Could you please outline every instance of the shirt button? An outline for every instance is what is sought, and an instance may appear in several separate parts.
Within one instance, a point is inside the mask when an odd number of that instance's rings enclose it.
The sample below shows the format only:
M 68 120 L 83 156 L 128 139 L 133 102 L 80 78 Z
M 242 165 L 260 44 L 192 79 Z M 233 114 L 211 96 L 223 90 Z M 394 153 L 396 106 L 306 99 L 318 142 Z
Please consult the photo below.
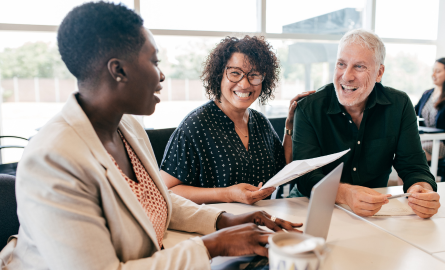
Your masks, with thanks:
M 353 121 L 349 120 L 350 123 L 353 123 L 351 122 Z
M 357 144 L 360 144 L 360 141 L 358 141 Z
M 353 171 L 356 171 L 356 167 L 355 168 L 354 166 Z
M 341 114 L 345 115 L 345 113 L 343 113 Z

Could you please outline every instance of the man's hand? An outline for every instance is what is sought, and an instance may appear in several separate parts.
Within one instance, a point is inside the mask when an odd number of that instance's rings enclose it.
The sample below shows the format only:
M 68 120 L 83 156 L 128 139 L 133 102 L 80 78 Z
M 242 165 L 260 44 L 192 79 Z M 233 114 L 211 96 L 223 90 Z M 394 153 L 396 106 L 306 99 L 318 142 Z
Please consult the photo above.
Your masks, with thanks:
M 389 202 L 387 198 L 391 194 L 382 194 L 369 188 L 359 186 L 344 184 L 340 184 L 337 195 L 336 202 L 337 203 L 347 204 L 353 211 L 355 213 L 361 216 L 371 216 L 377 213 L 385 203 L 386 204 Z
M 290 102 L 288 113 L 288 114 L 285 125 L 286 125 L 286 128 L 292 130 L 293 128 L 293 123 L 295 108 L 296 110 L 298 100 L 302 99 L 302 98 L 307 96 L 316 92 L 317 91 L 313 90 L 311 91 L 307 91 L 300 94 L 299 94 L 293 98 Z
M 222 213 L 218 219 L 216 228 L 221 229 L 247 223 L 254 223 L 258 225 L 265 226 L 272 230 L 276 232 L 283 231 L 283 229 L 290 231 L 297 232 L 301 233 L 301 231 L 294 228 L 304 225 L 301 223 L 294 223 L 278 218 L 277 217 L 274 223 L 271 219 L 271 215 L 264 211 L 253 211 L 255 212 L 244 213 L 246 214 L 235 215 L 228 213 Z
M 414 184 L 409 188 L 407 192 L 412 194 L 408 198 L 408 204 L 417 215 L 422 218 L 428 218 L 432 216 L 437 213 L 440 206 L 440 195 L 432 190 L 431 185 L 425 182 L 420 182 Z
M 262 187 L 262 183 L 257 187 L 244 183 L 234 185 L 226 188 L 227 195 L 225 196 L 229 199 L 225 200 L 228 202 L 239 202 L 247 204 L 252 204 L 258 201 L 266 198 L 274 192 L 275 188 L 272 187 L 261 190 L 259 189 Z

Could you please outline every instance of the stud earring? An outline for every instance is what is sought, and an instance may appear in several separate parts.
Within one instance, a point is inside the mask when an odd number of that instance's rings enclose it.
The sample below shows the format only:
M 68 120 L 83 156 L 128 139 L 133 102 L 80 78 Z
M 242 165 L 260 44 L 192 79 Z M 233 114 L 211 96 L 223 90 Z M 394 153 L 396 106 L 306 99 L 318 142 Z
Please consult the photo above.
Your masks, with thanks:
M 117 77 L 116 80 L 118 82 L 122 81 L 121 80 L 121 77 Z

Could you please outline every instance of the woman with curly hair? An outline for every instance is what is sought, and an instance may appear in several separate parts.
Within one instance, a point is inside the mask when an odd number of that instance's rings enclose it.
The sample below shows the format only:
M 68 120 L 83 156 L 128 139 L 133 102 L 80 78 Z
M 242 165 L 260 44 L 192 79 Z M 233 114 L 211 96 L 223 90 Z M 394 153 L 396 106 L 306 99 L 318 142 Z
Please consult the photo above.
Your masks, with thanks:
M 242 39 L 227 37 L 220 42 L 207 58 L 202 76 L 207 95 L 211 100 L 187 115 L 172 135 L 167 145 L 161 165 L 161 174 L 168 188 L 177 194 L 198 203 L 237 202 L 251 204 L 270 196 L 275 189 L 271 188 L 260 190 L 261 186 L 292 160 L 292 150 L 291 133 L 287 131 L 282 144 L 268 119 L 261 113 L 249 108 L 252 103 L 258 99 L 263 104 L 272 98 L 279 79 L 279 62 L 270 45 L 262 37 L 246 36 Z M 307 92 L 299 95 L 291 100 L 286 125 L 286 130 L 293 131 L 293 116 L 297 100 L 311 93 Z

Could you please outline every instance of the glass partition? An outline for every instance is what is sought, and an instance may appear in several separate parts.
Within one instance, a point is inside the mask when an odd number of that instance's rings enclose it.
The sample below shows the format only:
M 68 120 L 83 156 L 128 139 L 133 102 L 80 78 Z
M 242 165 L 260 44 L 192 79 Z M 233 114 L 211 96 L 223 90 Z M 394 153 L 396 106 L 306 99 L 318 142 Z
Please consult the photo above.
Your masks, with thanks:
M 297 1 L 289 0 L 268 0 L 266 6 L 267 10 L 266 29 L 267 33 L 294 33 L 317 34 L 334 34 L 341 35 L 352 29 L 363 27 L 363 13 L 365 4 L 365 0 L 339 0 L 335 1 L 327 0 Z
M 151 29 L 195 30 L 218 31 L 251 32 L 257 31 L 257 0 L 227 0 L 223 1 L 205 0 L 161 0 L 145 0 L 141 1 L 141 15 L 145 21 L 145 26 Z
M 0 6 L 0 23 L 17 24 L 55 25 L 59 25 L 68 12 L 75 7 L 86 2 L 92 2 L 87 0 L 16 0 L 12 1 L 1 1 Z M 107 2 L 121 3 L 132 9 L 134 8 L 134 4 L 133 0 L 116 0 Z
M 36 130 L 42 126 L 61 109 L 68 96 L 77 89 L 77 84 L 75 79 L 66 68 L 60 57 L 56 44 L 56 33 L 0 31 L 0 73 L 1 113 L 2 119 L 1 123 L 2 135 L 13 135 L 28 138 L 36 134 Z M 19 160 L 22 152 L 20 149 L 2 149 L 3 163 L 6 163 Z M 2 144 L 7 145 L 23 144 L 24 141 L 13 139 L 2 139 Z
M 377 0 L 376 5 L 376 32 L 380 37 L 387 38 L 423 39 L 432 40 L 437 39 L 439 9 L 439 0 L 418 1 L 396 0 Z
M 386 44 L 387 52 L 385 62 L 385 72 L 382 81 L 383 84 L 405 92 L 409 95 L 414 105 L 417 103 L 424 91 L 433 87 L 432 78 L 432 68 L 434 64 L 436 55 L 436 45 L 430 45 L 398 44 Z
M 152 116 L 144 117 L 144 124 L 146 128 L 161 128 L 176 127 L 189 112 L 208 101 L 200 78 L 203 67 L 202 65 L 209 53 L 223 37 L 217 38 L 162 36 L 155 36 L 155 40 L 159 49 L 159 58 L 161 61 L 159 66 L 167 78 L 162 84 L 163 88 L 160 95 L 161 101 L 156 107 L 156 111 Z

